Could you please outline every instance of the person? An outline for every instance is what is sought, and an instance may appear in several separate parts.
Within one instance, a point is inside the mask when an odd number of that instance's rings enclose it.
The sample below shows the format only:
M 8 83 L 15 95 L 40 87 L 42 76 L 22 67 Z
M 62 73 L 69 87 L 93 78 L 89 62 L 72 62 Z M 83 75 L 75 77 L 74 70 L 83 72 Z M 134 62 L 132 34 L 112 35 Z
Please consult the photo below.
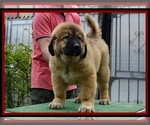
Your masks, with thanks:
M 55 12 L 50 13 L 46 13 L 42 12 L 44 13 L 35 13 L 34 17 L 32 21 L 32 31 L 33 37 L 32 35 L 33 41 L 33 51 L 31 56 L 32 60 L 31 75 L 31 103 L 34 104 L 38 104 L 43 103 L 50 102 L 53 100 L 54 96 L 53 89 L 51 81 L 51 71 L 48 63 L 50 54 L 48 50 L 48 47 L 50 39 L 51 34 L 54 28 L 60 23 L 65 21 L 72 22 L 73 22 L 81 26 L 81 21 L 79 15 L 76 13 L 53 13 Z M 69 85 L 66 94 L 67 94 L 66 97 L 67 99 L 76 97 L 75 96 L 75 94 L 77 87 L 76 85 Z M 43 7 L 48 8 L 56 8 L 61 7 L 63 6 L 46 5 Z M 63 7 L 70 8 L 77 8 L 77 6 L 73 5 L 66 5 Z M 36 8 L 39 8 L 39 5 L 37 5 Z

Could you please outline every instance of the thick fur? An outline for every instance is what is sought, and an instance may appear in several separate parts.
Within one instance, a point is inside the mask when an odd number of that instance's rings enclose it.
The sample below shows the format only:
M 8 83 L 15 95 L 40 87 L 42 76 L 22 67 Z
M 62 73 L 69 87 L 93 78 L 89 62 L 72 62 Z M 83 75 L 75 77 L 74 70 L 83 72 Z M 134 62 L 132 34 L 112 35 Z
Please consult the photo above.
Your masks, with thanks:
M 80 112 L 95 112 L 94 105 L 94 100 L 96 92 L 97 84 L 98 83 L 100 90 L 100 99 L 99 104 L 110 104 L 108 89 L 108 83 L 110 78 L 109 61 L 109 56 L 108 47 L 104 40 L 101 38 L 100 31 L 97 21 L 91 16 L 85 13 L 85 18 L 88 25 L 90 29 L 88 34 L 85 34 L 84 30 L 78 25 L 73 23 L 65 22 L 60 24 L 56 27 L 52 33 L 52 35 L 49 47 L 49 51 L 51 55 L 49 65 L 52 71 L 52 78 L 53 88 L 55 96 L 54 100 L 48 105 L 49 108 L 54 109 L 59 109 L 64 107 L 66 96 L 66 92 L 68 85 L 74 84 L 80 86 L 80 92 L 78 96 L 75 100 L 75 102 L 82 102 L 78 110 Z

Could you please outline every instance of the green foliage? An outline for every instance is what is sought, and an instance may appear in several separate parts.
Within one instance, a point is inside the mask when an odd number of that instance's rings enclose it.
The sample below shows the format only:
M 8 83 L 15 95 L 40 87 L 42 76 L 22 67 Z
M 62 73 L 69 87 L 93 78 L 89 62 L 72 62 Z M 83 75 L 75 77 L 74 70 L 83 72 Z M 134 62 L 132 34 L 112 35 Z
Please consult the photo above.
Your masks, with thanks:
M 6 45 L 5 48 L 5 94 L 5 103 L 6 107 L 4 108 L 10 108 L 19 107 L 25 105 L 25 101 L 24 103 L 25 98 L 29 95 L 30 91 L 30 84 L 31 74 L 30 76 L 31 68 L 31 53 L 32 51 L 29 46 L 19 43 L 18 45 L 10 44 Z

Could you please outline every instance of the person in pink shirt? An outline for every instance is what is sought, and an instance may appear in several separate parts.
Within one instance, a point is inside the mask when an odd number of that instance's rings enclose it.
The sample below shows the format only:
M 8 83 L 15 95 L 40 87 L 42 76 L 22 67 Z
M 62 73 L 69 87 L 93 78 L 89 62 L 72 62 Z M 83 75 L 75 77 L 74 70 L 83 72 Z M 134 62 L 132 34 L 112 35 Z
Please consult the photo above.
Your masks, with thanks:
M 35 15 L 32 21 L 33 44 L 33 51 L 31 56 L 32 60 L 31 77 L 31 98 L 32 104 L 37 104 L 41 103 L 50 102 L 53 100 L 54 96 L 53 89 L 51 81 L 51 71 L 48 64 L 50 54 L 48 50 L 49 41 L 50 41 L 51 34 L 53 30 L 59 23 L 64 22 L 73 22 L 81 26 L 81 21 L 79 15 L 76 13 L 53 13 L 55 12 L 50 13 L 46 13 L 42 12 L 44 13 L 35 13 Z M 68 87 L 67 95 L 67 99 L 70 98 L 74 98 L 75 96 L 75 91 L 77 87 L 78 86 L 72 85 Z M 61 6 L 47 5 L 42 6 L 45 8 L 57 8 Z M 63 7 L 72 8 L 77 8 L 77 6 L 73 5 L 66 5 Z M 36 6 L 36 8 L 41 8 L 40 4 Z

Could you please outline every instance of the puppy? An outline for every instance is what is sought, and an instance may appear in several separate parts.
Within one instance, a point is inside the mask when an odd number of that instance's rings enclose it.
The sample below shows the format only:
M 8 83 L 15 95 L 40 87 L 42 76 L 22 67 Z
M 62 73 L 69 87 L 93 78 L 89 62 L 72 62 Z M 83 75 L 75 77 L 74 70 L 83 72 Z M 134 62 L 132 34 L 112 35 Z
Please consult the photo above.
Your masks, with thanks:
M 74 84 L 80 86 L 80 92 L 78 96 L 75 100 L 75 102 L 80 102 L 81 104 L 78 110 L 80 112 L 95 112 L 94 105 L 94 101 L 96 92 L 97 84 L 98 83 L 100 90 L 100 99 L 99 104 L 110 104 L 109 94 L 108 89 L 109 85 L 108 84 L 110 78 L 109 59 L 109 54 L 108 47 L 104 40 L 101 37 L 99 28 L 98 23 L 91 15 L 85 14 L 85 18 L 86 22 L 90 29 L 88 34 L 86 35 L 83 29 L 79 25 L 72 23 L 68 22 L 64 22 L 60 24 L 53 30 L 51 40 L 48 48 L 51 55 L 49 65 L 52 72 L 52 81 L 54 93 L 55 96 L 52 102 L 47 106 L 51 109 L 59 109 L 64 107 L 66 96 L 66 92 L 68 85 Z

